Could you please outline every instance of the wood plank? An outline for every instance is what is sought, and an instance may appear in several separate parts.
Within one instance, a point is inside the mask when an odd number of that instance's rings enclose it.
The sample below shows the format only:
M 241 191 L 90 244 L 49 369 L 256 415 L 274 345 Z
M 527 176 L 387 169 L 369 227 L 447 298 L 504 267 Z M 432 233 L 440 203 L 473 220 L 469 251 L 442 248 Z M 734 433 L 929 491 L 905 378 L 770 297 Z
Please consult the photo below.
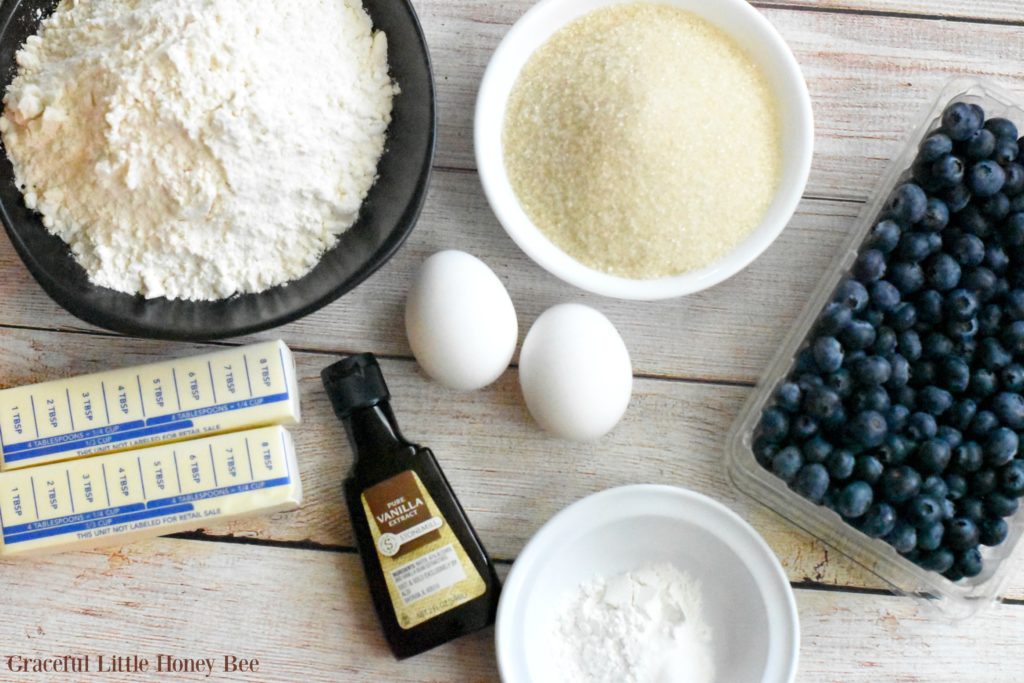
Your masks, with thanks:
M 832 11 L 846 11 L 858 13 L 893 13 L 910 14 L 933 18 L 961 19 L 971 22 L 1005 22 L 1020 23 L 1024 22 L 1024 16 L 1018 3 L 1014 0 L 971 0 L 971 2 L 931 2 L 927 0 L 767 0 L 763 3 L 760 0 L 750 3 L 758 7 L 787 7 L 825 12 Z
M 514 559 L 530 536 L 556 512 L 577 499 L 609 487 L 639 483 L 662 483 L 688 487 L 724 502 L 754 525 L 778 554 L 792 581 L 878 589 L 885 584 L 736 490 L 727 479 L 723 466 L 725 436 L 750 389 L 647 379 L 636 381 L 634 398 L 624 421 L 612 434 L 594 444 L 574 444 L 547 437 L 531 421 L 520 398 L 515 371 L 507 372 L 494 387 L 475 393 L 451 392 L 424 378 L 409 360 L 384 360 L 383 367 L 393 394 L 393 403 L 407 436 L 434 449 L 490 552 L 497 558 Z M 340 489 L 352 457 L 340 423 L 334 418 L 320 384 L 319 371 L 335 358 L 331 355 L 299 353 L 298 362 L 304 424 L 294 429 L 305 491 L 305 504 L 297 511 L 207 526 L 206 534 L 351 547 L 353 540 Z M 0 330 L 0 374 L 6 386 L 97 370 L 107 365 L 110 352 L 107 339 L 30 331 Z M 202 351 L 204 346 L 126 340 L 118 346 L 118 358 L 126 363 L 144 362 Z M 1024 597 L 1024 573 L 1012 582 L 1007 597 Z
M 817 132 L 815 162 L 807 193 L 818 197 L 864 199 L 873 188 L 888 159 L 895 155 L 926 109 L 950 77 L 967 75 L 987 78 L 1019 93 L 1024 87 L 1019 65 L 1024 59 L 1024 47 L 1018 26 L 947 22 L 916 18 L 801 11 L 771 7 L 762 10 L 790 45 L 803 68 L 814 104 Z M 511 25 L 533 4 L 533 0 L 514 0 L 498 3 L 481 0 L 417 0 L 417 5 L 432 51 L 438 83 L 440 133 L 437 164 L 446 167 L 475 168 L 472 151 L 472 117 L 477 86 L 492 52 Z M 909 0 L 921 4 L 968 8 L 975 5 Z M 1009 0 L 1000 0 L 1021 20 L 1024 13 Z
M 443 172 L 436 175 L 421 222 L 401 251 L 363 286 L 324 309 L 290 325 L 237 341 L 283 337 L 298 348 L 329 350 L 373 350 L 381 354 L 409 356 L 402 314 L 406 293 L 421 262 L 434 251 L 457 246 L 483 258 L 506 284 L 518 310 L 521 336 L 525 336 L 530 324 L 545 308 L 568 300 L 586 303 L 604 311 L 623 334 L 638 374 L 688 377 L 753 383 L 760 375 L 838 248 L 859 207 L 845 202 L 804 201 L 797 217 L 770 250 L 741 274 L 711 290 L 679 300 L 649 303 L 618 301 L 580 292 L 541 270 L 509 240 L 486 205 L 474 173 Z M 36 285 L 4 237 L 0 240 L 0 296 L 5 303 L 0 309 L 0 324 L 94 331 L 60 308 Z
M 61 654 L 120 655 L 138 654 L 154 661 L 158 654 L 221 659 L 226 654 L 260 658 L 259 676 L 217 672 L 207 680 L 284 682 L 405 681 L 494 681 L 497 676 L 491 628 L 404 662 L 396 662 L 386 650 L 355 555 L 159 539 L 111 553 L 87 552 L 24 563 L 0 563 L 0 572 L 5 588 L 5 618 L 0 625 L 3 655 L 46 656 Z M 947 624 L 920 611 L 913 600 L 880 596 L 797 590 L 803 635 L 799 682 L 843 682 L 974 680 L 981 670 L 992 683 L 1016 682 L 1024 659 L 1017 645 L 1024 636 L 1020 606 L 999 605 L 965 626 Z M 167 676 L 152 674 L 103 676 L 103 680 L 161 681 Z M 202 680 L 201 674 L 175 680 Z

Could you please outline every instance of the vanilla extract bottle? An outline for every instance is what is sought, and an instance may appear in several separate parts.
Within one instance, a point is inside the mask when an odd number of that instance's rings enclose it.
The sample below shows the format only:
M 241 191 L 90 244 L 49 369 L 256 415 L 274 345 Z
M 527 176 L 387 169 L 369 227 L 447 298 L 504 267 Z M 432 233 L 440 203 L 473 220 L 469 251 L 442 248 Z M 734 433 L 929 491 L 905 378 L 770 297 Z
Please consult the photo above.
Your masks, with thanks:
M 375 607 L 389 644 L 397 659 L 406 658 L 485 627 L 494 622 L 500 588 L 494 566 L 431 451 L 403 438 L 389 403 L 390 395 L 379 366 L 373 354 L 362 354 L 347 358 L 324 369 L 321 378 L 337 415 L 343 422 L 356 459 L 344 484 L 346 502 Z

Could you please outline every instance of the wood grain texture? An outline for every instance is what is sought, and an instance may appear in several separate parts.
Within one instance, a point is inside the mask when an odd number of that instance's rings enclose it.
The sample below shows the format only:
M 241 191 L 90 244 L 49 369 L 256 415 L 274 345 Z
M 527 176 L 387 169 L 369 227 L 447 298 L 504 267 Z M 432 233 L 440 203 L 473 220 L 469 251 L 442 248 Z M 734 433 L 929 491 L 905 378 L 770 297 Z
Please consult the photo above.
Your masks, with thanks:
M 767 0 L 763 2 L 756 0 L 750 4 L 760 7 L 786 7 L 823 12 L 846 11 L 860 14 L 895 13 L 916 15 L 931 18 L 957 19 L 969 22 L 1006 22 L 1024 25 L 1024 12 L 1016 0 L 973 0 L 969 2 L 934 2 L 927 0 Z
M 735 489 L 725 476 L 724 465 L 725 437 L 748 392 L 748 388 L 651 379 L 636 380 L 633 401 L 622 424 L 609 436 L 593 444 L 576 444 L 548 437 L 533 424 L 522 403 L 515 371 L 508 371 L 494 386 L 477 393 L 452 392 L 425 378 L 410 360 L 383 360 L 383 368 L 393 395 L 393 405 L 407 436 L 434 449 L 489 551 L 497 558 L 512 559 L 546 520 L 574 500 L 610 487 L 641 483 L 681 485 L 720 500 L 746 518 L 765 538 L 781 560 L 792 582 L 884 590 L 886 584 Z M 354 545 L 340 485 L 351 464 L 351 453 L 340 423 L 335 419 L 319 381 L 319 371 L 334 359 L 332 355 L 299 353 L 297 359 L 304 423 L 293 429 L 305 492 L 305 503 L 299 510 L 208 526 L 202 531 L 213 538 L 229 536 L 350 548 Z M 67 334 L 0 329 L 0 375 L 13 385 L 92 371 L 103 366 L 107 339 L 79 335 L 69 344 Z M 138 363 L 204 351 L 201 345 L 136 341 L 124 346 L 121 361 Z M 1011 582 L 1005 596 L 1024 599 L 1024 573 Z
M 498 679 L 491 628 L 400 663 L 390 657 L 373 614 L 358 559 L 353 554 L 290 550 L 175 540 L 157 540 L 132 546 L 117 553 L 77 553 L 29 564 L 0 563 L 6 593 L 0 654 L 36 656 L 70 653 L 98 654 L 138 654 L 154 660 L 157 654 L 221 658 L 226 654 L 260 658 L 259 676 L 216 673 L 207 680 L 270 683 L 360 681 L 420 682 L 433 681 L 486 682 Z M 800 683 L 906 681 L 972 681 L 983 671 L 986 683 L 1010 683 L 1019 680 L 1019 665 L 1011 659 L 1024 635 L 1020 606 L 996 606 L 965 628 L 928 617 L 909 599 L 799 589 L 796 594 L 803 632 Z M 96 679 L 110 683 L 169 680 L 165 675 L 105 675 Z M 68 677 L 31 677 L 33 681 L 67 681 Z M 202 675 L 173 677 L 181 681 L 204 680 Z

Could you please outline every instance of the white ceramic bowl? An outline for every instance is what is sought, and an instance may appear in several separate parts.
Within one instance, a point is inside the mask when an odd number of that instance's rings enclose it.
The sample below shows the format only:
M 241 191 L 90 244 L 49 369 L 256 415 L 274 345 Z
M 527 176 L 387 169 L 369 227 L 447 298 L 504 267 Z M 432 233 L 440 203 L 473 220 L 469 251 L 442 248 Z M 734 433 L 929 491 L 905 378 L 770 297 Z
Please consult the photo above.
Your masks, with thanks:
M 616 277 L 583 265 L 552 243 L 524 212 L 513 190 L 505 166 L 502 139 L 505 112 L 511 90 L 527 61 L 558 29 L 595 9 L 624 2 L 620 0 L 541 0 L 513 26 L 492 57 L 480 87 L 475 114 L 475 153 L 482 184 L 492 209 L 511 238 L 533 260 L 555 276 L 582 289 L 610 297 L 641 300 L 665 299 L 693 293 L 720 283 L 749 265 L 777 238 L 794 213 L 806 185 L 812 159 L 814 135 L 811 102 L 802 73 L 791 51 L 773 26 L 745 0 L 658 0 L 693 12 L 721 28 L 744 46 L 763 70 L 779 102 L 782 134 L 783 166 L 778 192 L 759 226 L 731 252 L 710 266 L 675 276 L 643 280 Z
M 704 613 L 712 632 L 717 680 L 732 683 L 790 683 L 795 679 L 799 650 L 799 623 L 793 592 L 779 562 L 758 533 L 728 508 L 698 493 L 669 486 L 638 485 L 612 489 L 585 498 L 557 514 L 532 538 L 516 561 L 503 588 L 497 616 L 496 645 L 500 673 L 504 683 L 557 683 L 550 628 L 560 607 L 579 585 L 599 575 L 612 576 L 652 562 L 671 562 L 702 584 Z

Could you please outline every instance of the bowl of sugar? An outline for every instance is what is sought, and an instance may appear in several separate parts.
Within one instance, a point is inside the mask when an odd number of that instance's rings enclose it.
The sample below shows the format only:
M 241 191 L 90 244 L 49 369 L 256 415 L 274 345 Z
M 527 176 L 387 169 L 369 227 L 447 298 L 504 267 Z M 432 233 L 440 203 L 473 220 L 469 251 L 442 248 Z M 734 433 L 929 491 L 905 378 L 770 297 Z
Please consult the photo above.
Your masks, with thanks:
M 669 0 L 660 3 L 613 0 L 541 0 L 515 24 L 494 53 L 479 90 L 475 120 L 475 153 L 482 184 L 492 209 L 511 239 L 540 266 L 571 285 L 605 296 L 643 301 L 676 297 L 706 289 L 738 273 L 768 248 L 790 220 L 806 187 L 813 151 L 813 115 L 806 83 L 791 50 L 766 18 L 744 0 Z
M 16 0 L 0 6 L 0 88 L 6 95 L 0 126 L 4 143 L 0 159 L 0 218 L 17 253 L 40 285 L 58 304 L 86 322 L 130 335 L 169 339 L 212 339 L 248 334 L 285 324 L 323 307 L 360 284 L 391 258 L 414 228 L 426 195 L 435 143 L 435 97 L 429 52 L 415 12 L 409 0 L 321 0 L 299 3 L 236 3 L 218 0 L 198 14 L 180 12 L 181 3 L 157 0 L 130 14 L 114 0 L 75 4 L 50 0 Z
M 673 683 L 790 683 L 795 679 L 799 653 L 799 620 L 792 589 L 777 558 L 756 531 L 729 509 L 704 495 L 672 486 L 635 485 L 601 491 L 579 501 L 554 516 L 531 539 L 516 560 L 504 586 L 497 615 L 496 648 L 503 683 L 581 683 L 594 680 L 640 680 Z

